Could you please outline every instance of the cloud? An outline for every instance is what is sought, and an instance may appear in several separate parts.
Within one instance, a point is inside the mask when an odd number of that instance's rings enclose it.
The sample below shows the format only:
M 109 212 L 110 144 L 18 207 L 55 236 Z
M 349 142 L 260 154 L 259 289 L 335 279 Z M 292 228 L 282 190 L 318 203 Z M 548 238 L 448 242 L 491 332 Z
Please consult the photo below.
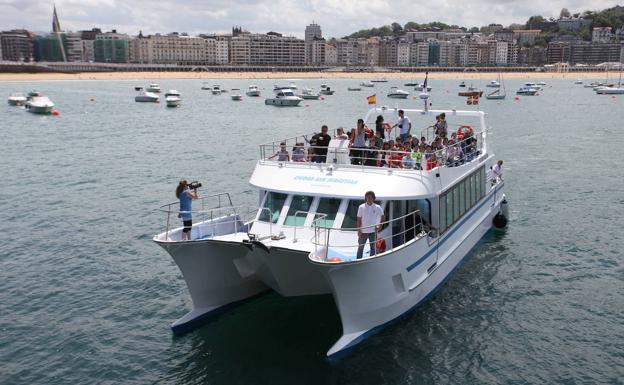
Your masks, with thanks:
M 533 0 L 473 0 L 469 2 L 454 0 L 437 0 L 435 4 L 405 0 L 235 0 L 180 0 L 164 1 L 142 0 L 55 0 L 62 28 L 66 30 L 78 30 L 98 27 L 107 30 L 114 29 L 134 35 L 140 30 L 146 33 L 188 32 L 192 34 L 205 33 L 224 33 L 239 25 L 253 32 L 265 33 L 271 31 L 302 37 L 306 25 L 313 21 L 320 24 L 326 37 L 340 37 L 359 30 L 386 25 L 396 22 L 403 24 L 409 21 L 421 23 L 437 21 L 469 27 L 498 23 L 506 25 L 513 23 L 524 23 L 531 15 L 557 16 L 562 8 L 567 8 L 573 13 L 589 9 L 598 10 L 617 5 L 617 1 L 605 0 L 594 0 L 589 8 L 585 0 L 553 0 L 549 2 Z M 52 3 L 35 0 L 0 0 L 0 29 L 24 28 L 36 31 L 48 31 L 51 27 Z

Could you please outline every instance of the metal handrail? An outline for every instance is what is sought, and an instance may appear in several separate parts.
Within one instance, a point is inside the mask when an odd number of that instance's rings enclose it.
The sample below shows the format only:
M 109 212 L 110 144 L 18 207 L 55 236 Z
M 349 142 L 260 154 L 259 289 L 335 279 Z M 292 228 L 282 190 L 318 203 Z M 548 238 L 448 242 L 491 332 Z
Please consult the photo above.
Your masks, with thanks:
M 424 224 L 420 215 L 420 210 L 416 210 L 394 219 L 381 222 L 378 224 L 382 226 L 398 221 L 401 221 L 408 217 L 413 216 L 414 218 L 414 226 L 405 229 L 398 233 L 391 233 L 389 236 L 380 238 L 376 237 L 376 240 L 383 239 L 391 239 L 399 235 L 403 235 L 403 241 L 399 247 L 406 244 L 406 234 L 411 231 L 415 232 L 412 240 L 420 239 L 418 235 L 424 233 Z M 330 245 L 329 243 L 331 231 L 351 231 L 364 229 L 365 227 L 343 228 L 335 227 L 330 228 L 318 225 L 317 220 L 313 220 L 312 226 L 315 230 L 314 245 L 315 243 L 315 255 L 318 251 L 318 246 L 324 246 L 325 250 L 324 260 L 326 261 Z M 359 247 L 359 239 L 356 245 L 333 245 L 334 248 L 350 248 Z M 324 243 L 319 243 L 319 235 L 321 231 L 326 231 Z M 418 224 L 416 224 L 416 214 L 420 220 Z M 397 248 L 394 247 L 383 252 L 387 252 Z M 416 233 L 416 228 L 421 228 L 420 232 Z M 371 228 L 368 225 L 366 228 Z M 376 235 L 379 232 L 375 231 Z
M 352 147 L 338 148 L 332 148 L 321 146 L 303 146 L 307 150 L 314 149 L 312 150 L 321 149 L 326 151 L 326 159 L 338 159 L 338 154 L 347 154 L 351 162 L 354 158 L 360 161 L 355 166 L 378 168 L 384 162 L 383 167 L 396 168 L 407 170 L 427 171 L 427 161 L 434 153 L 438 159 L 436 165 L 430 169 L 438 167 L 451 167 L 472 161 L 483 152 L 483 138 L 485 131 L 474 134 L 470 137 L 457 142 L 452 145 L 448 145 L 442 149 L 429 152 L 421 153 L 421 163 L 417 166 L 414 157 L 414 167 L 406 166 L 404 160 L 392 159 L 392 156 L 400 155 L 402 159 L 406 155 L 410 155 L 412 151 L 387 150 L 367 147 L 361 148 Z M 270 156 L 262 156 L 262 161 L 273 161 L 283 163 L 313 163 L 311 159 L 301 162 L 290 160 L 289 162 L 276 160 L 274 155 Z M 449 151 L 453 147 L 458 149 L 461 154 L 460 158 L 448 161 L 447 155 Z M 464 152 L 462 149 L 468 147 L 473 138 L 477 138 L 477 145 L 470 154 Z M 266 154 L 265 145 L 261 145 L 261 154 Z M 360 155 L 352 155 L 357 151 Z M 372 166 L 370 163 L 376 163 Z
M 293 233 L 293 243 L 296 243 L 297 241 L 296 233 L 299 226 L 296 225 L 296 219 L 298 214 L 308 214 L 311 212 L 309 211 L 304 211 L 298 210 L 300 211 L 295 212 L 295 223 Z M 314 217 L 318 216 L 322 216 L 322 218 L 324 218 L 328 216 L 327 214 L 315 212 Z M 304 219 L 304 224 L 300 227 L 305 227 L 305 221 Z

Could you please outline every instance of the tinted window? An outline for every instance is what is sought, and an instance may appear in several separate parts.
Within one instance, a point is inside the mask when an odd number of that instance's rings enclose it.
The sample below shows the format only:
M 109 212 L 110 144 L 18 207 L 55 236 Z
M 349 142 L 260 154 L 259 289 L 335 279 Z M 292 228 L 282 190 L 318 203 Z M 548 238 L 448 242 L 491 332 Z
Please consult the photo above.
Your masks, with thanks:
M 290 226 L 302 226 L 304 225 L 307 214 L 303 213 L 309 211 L 313 198 L 309 196 L 294 195 L 291 202 L 284 224 Z
M 332 198 L 321 198 L 316 212 L 319 214 L 315 217 L 317 225 L 321 227 L 332 227 L 334 222 L 335 217 L 338 211 L 341 201 L 340 199 Z M 321 218 L 321 213 L 322 214 L 327 215 Z
M 260 221 L 268 222 L 269 220 L 273 223 L 277 223 L 282 208 L 286 199 L 287 195 L 285 194 L 273 192 L 269 192 L 266 199 L 262 210 L 259 216 Z

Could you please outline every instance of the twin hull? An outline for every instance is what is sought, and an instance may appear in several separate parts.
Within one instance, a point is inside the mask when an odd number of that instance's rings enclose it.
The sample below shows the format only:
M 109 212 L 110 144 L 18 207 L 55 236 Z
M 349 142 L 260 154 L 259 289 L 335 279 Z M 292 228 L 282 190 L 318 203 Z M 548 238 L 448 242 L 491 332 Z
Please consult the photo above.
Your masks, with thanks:
M 188 242 L 167 242 L 157 241 L 172 257 L 182 272 L 193 301 L 193 310 L 172 325 L 174 331 L 187 329 L 197 321 L 215 313 L 220 312 L 237 303 L 271 289 L 284 296 L 332 294 L 340 314 L 344 334 L 329 351 L 328 355 L 335 354 L 356 344 L 368 335 L 422 302 L 437 289 L 462 260 L 468 252 L 491 227 L 493 218 L 499 211 L 503 197 L 501 184 L 491 191 L 456 224 L 439 237 L 433 238 L 426 236 L 416 239 L 381 256 L 336 265 L 312 260 L 308 252 L 270 245 L 236 242 L 213 239 Z

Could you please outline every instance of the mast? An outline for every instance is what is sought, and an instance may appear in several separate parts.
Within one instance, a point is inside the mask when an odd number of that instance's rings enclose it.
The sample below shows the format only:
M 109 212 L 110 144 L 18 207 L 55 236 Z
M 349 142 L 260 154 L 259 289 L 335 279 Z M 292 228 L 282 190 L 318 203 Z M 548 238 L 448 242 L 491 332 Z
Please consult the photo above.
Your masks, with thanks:
M 53 8 L 52 34 L 53 33 L 56 37 L 59 45 L 60 52 L 61 51 L 62 60 L 67 63 L 67 59 L 64 47 L 62 40 L 62 33 L 59 20 L 57 14 L 56 8 L 54 3 Z

